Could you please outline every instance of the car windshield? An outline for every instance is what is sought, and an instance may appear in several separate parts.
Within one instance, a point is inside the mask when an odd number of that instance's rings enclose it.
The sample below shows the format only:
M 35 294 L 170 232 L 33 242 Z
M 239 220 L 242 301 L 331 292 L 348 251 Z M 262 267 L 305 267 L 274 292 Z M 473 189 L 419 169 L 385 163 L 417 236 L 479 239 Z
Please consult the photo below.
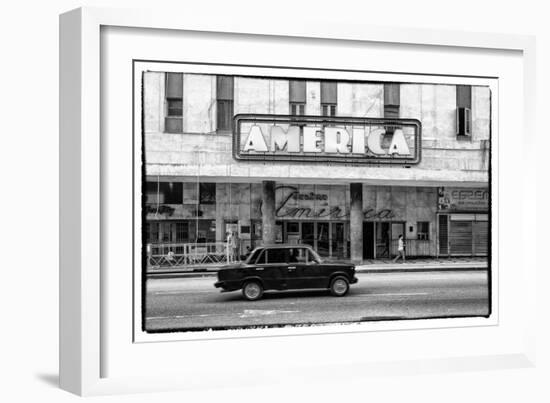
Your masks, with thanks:
M 253 250 L 248 257 L 245 262 L 247 264 L 249 264 L 256 261 L 263 248 L 257 248 Z

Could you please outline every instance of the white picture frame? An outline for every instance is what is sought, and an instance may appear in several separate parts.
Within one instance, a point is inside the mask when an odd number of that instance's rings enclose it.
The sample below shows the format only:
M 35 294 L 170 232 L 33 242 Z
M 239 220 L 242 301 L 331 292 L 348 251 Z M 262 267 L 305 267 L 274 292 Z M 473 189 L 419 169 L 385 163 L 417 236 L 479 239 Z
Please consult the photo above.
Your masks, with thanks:
M 279 382 L 297 375 L 319 381 L 327 378 L 326 368 L 337 369 L 339 379 L 383 373 L 392 375 L 414 372 L 420 368 L 431 371 L 467 370 L 532 366 L 534 361 L 534 319 L 520 312 L 534 313 L 536 266 L 524 240 L 515 258 L 510 259 L 510 234 L 500 232 L 495 258 L 499 267 L 499 316 L 488 326 L 472 328 L 458 320 L 451 325 L 433 322 L 425 327 L 404 325 L 372 327 L 373 332 L 323 332 L 265 337 L 259 333 L 249 337 L 154 343 L 136 343 L 131 331 L 124 325 L 118 330 L 111 320 L 125 314 L 131 322 L 132 313 L 125 310 L 126 305 L 108 298 L 115 284 L 107 283 L 112 247 L 102 230 L 113 184 L 131 181 L 109 163 L 110 143 L 102 140 L 102 133 L 110 127 L 106 120 L 110 109 L 102 100 L 102 94 L 112 90 L 101 78 L 106 65 L 104 47 L 117 45 L 104 35 L 113 27 L 119 30 L 118 41 L 143 33 L 143 52 L 129 46 L 126 60 L 142 59 L 151 47 L 147 40 L 148 31 L 192 33 L 191 43 L 203 34 L 256 41 L 303 41 L 327 47 L 330 41 L 360 47 L 369 43 L 381 49 L 392 47 L 392 52 L 416 52 L 427 56 L 430 60 L 409 64 L 405 73 L 500 77 L 498 107 L 508 112 L 507 96 L 520 94 L 524 104 L 516 114 L 499 113 L 498 163 L 507 175 L 517 175 L 528 185 L 535 186 L 534 162 L 525 160 L 522 171 L 514 173 L 509 167 L 515 148 L 533 141 L 535 107 L 534 38 L 526 36 L 373 27 L 334 23 L 329 25 L 306 21 L 301 25 L 264 21 L 242 23 L 241 17 L 219 21 L 194 20 L 193 16 L 146 10 L 137 11 L 84 8 L 62 14 L 60 21 L 60 245 L 60 383 L 62 388 L 81 395 L 89 395 L 267 383 L 274 377 Z M 226 365 L 215 357 L 221 351 L 237 351 L 245 346 L 252 351 L 273 350 L 269 367 L 256 364 L 265 370 L 252 373 L 243 365 Z M 351 353 L 367 339 L 368 344 L 378 343 L 379 355 L 368 357 L 364 353 L 346 354 L 347 358 L 333 361 L 320 359 L 313 348 L 321 338 L 324 345 L 346 345 L 345 352 Z M 437 64 L 431 52 L 445 52 L 450 58 L 469 53 L 488 63 L 478 66 Z M 131 106 L 131 65 L 114 63 L 120 74 L 127 74 L 128 81 L 115 91 L 115 98 Z M 507 202 L 499 204 L 494 214 L 499 217 L 509 214 L 515 202 L 525 202 L 525 193 L 508 198 L 509 186 L 500 182 L 498 198 L 505 192 Z M 521 210 L 524 235 L 534 224 L 534 212 L 525 208 Z M 382 59 L 369 69 L 389 73 L 404 72 Z M 523 275 L 520 280 L 513 278 L 508 270 L 519 259 Z M 420 343 L 415 354 L 400 347 L 404 340 Z M 186 363 L 170 363 L 166 357 L 186 353 Z M 250 63 L 250 56 L 234 55 L 228 63 Z M 519 292 L 525 297 L 518 308 L 511 291 Z M 286 356 L 279 354 L 283 344 L 297 354 Z M 443 347 L 458 340 L 464 343 L 460 348 Z M 513 136 L 512 127 L 522 133 L 522 142 Z M 123 273 L 120 281 L 131 278 L 131 271 Z M 216 56 L 205 60 L 192 59 L 199 62 L 216 62 Z M 502 66 L 497 68 L 495 60 L 503 56 Z M 308 367 L 307 377 L 300 371 Z

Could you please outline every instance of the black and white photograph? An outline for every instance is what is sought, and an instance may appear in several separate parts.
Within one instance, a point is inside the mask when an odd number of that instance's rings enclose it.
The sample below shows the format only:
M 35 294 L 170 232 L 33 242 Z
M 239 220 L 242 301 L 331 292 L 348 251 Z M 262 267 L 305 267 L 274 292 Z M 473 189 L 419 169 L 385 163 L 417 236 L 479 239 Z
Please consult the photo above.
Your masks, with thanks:
M 370 74 L 369 79 L 355 79 L 350 72 L 285 69 L 285 75 L 268 75 L 265 68 L 249 68 L 246 73 L 212 73 L 208 66 L 153 62 L 152 68 L 133 78 L 140 81 L 141 93 L 133 93 L 141 107 L 133 113 L 141 119 L 141 129 L 133 132 L 140 169 L 133 171 L 137 185 L 134 204 L 141 213 L 141 222 L 135 222 L 134 235 L 141 247 L 137 271 L 142 280 L 141 311 L 143 332 L 156 333 L 315 326 L 402 320 L 449 318 L 488 318 L 492 315 L 491 266 L 492 192 L 492 134 L 494 107 L 490 85 L 454 77 L 432 77 L 417 81 L 415 76 Z
M 404 402 L 408 403 L 549 402 L 550 354 L 548 241 L 548 131 L 545 112 L 550 110 L 550 28 L 546 3 L 533 0 L 514 2 L 465 0 L 452 4 L 434 0 L 378 2 L 221 1 L 74 0 L 52 1 L 27 0 L 3 3 L 2 36 L 2 212 L 2 402 L 73 403 L 89 397 L 95 403 L 185 403 Z

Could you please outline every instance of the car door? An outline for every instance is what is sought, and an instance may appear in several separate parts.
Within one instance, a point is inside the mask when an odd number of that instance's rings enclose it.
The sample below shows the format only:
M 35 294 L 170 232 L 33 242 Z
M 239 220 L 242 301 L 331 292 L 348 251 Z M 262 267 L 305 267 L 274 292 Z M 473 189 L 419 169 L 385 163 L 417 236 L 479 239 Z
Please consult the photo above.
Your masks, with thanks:
M 263 255 L 259 257 L 262 259 L 263 257 L 262 264 L 257 264 L 257 270 L 256 268 L 257 275 L 263 280 L 265 289 L 283 289 L 287 288 L 286 261 L 284 253 L 285 253 L 284 249 L 278 248 L 269 248 L 264 250 Z
M 317 262 L 312 260 L 309 249 L 304 247 L 293 248 L 288 249 L 288 263 L 286 271 L 288 288 L 293 289 L 318 288 L 320 283 L 319 278 L 319 268 Z
M 304 288 L 326 288 L 326 267 L 322 263 L 318 256 L 312 251 L 308 249 L 307 252 L 307 259 L 303 266 L 301 275 Z

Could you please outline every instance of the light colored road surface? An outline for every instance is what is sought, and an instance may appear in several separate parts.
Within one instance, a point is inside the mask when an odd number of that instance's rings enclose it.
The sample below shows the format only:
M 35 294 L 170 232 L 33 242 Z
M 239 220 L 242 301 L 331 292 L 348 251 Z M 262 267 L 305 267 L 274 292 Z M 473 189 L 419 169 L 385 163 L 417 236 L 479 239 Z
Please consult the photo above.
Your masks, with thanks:
M 251 302 L 243 299 L 240 292 L 223 293 L 213 287 L 216 277 L 147 279 L 146 310 L 146 326 L 149 331 L 184 330 L 197 330 L 201 328 L 219 328 L 274 325 L 324 323 L 393 319 L 459 316 L 484 316 L 489 314 L 488 278 L 486 270 L 474 271 L 421 272 L 409 273 L 357 273 L 359 282 L 351 286 L 350 293 L 346 297 L 337 298 L 322 290 L 306 291 L 266 292 L 262 300 Z

